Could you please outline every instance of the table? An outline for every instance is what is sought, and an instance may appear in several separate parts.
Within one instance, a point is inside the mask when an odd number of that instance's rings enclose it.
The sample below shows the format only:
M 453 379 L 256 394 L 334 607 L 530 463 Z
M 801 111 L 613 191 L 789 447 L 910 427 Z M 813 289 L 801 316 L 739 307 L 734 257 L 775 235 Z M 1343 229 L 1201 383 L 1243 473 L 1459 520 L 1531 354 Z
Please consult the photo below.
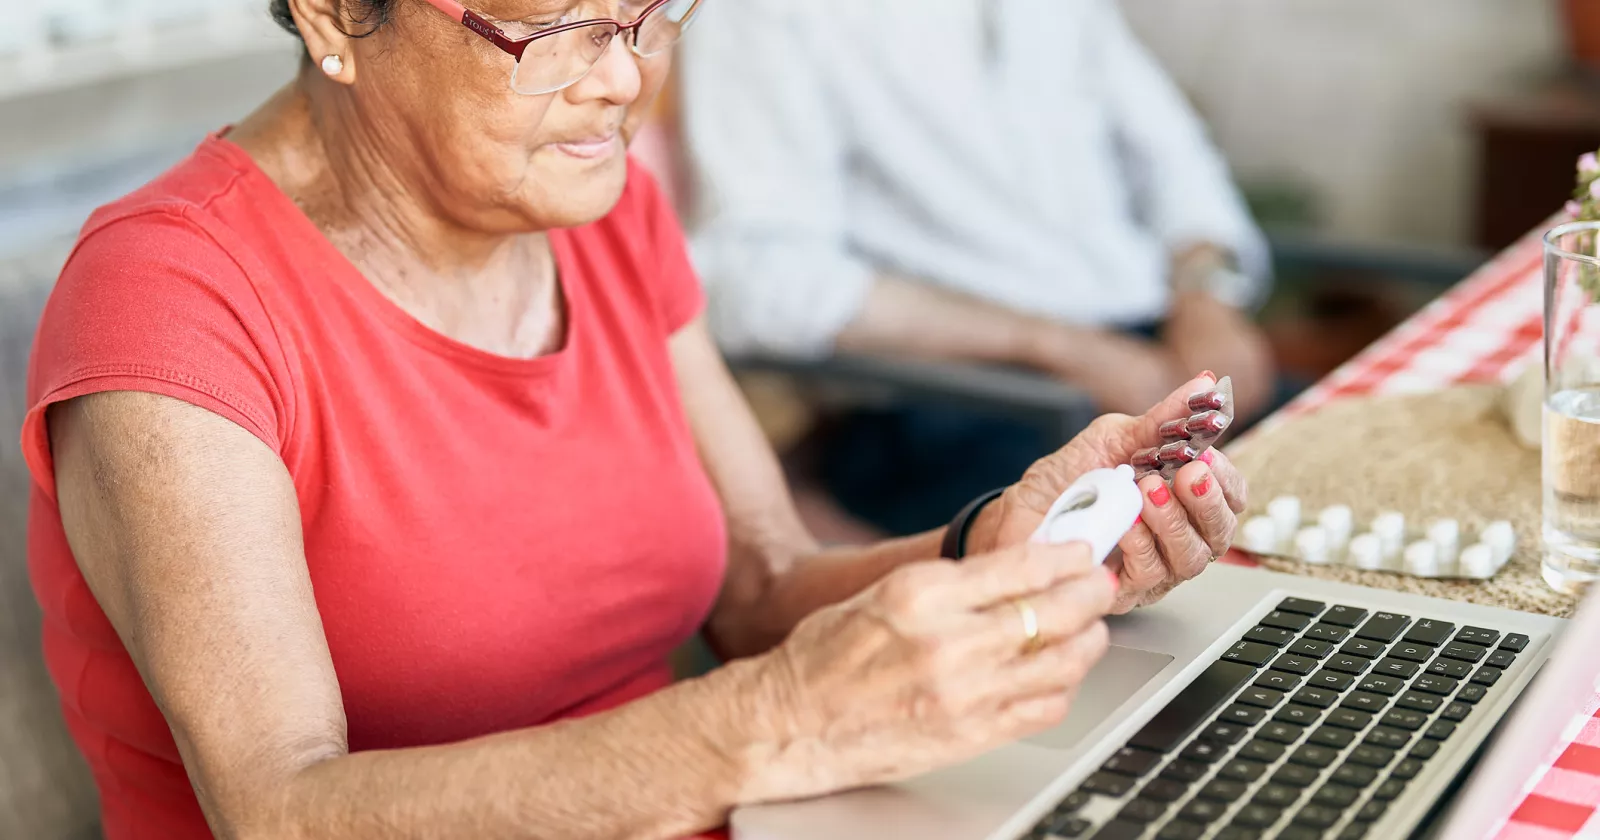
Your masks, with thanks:
M 1542 231 L 1563 219 L 1553 219 L 1506 249 L 1474 274 L 1260 424 L 1263 428 L 1347 397 L 1427 392 L 1456 384 L 1506 381 L 1520 373 L 1527 364 L 1539 364 L 1542 352 Z M 1544 771 L 1528 782 L 1522 800 L 1508 823 L 1495 834 L 1496 840 L 1557 840 L 1575 837 L 1600 837 L 1600 692 L 1599 687 L 1548 754 Z

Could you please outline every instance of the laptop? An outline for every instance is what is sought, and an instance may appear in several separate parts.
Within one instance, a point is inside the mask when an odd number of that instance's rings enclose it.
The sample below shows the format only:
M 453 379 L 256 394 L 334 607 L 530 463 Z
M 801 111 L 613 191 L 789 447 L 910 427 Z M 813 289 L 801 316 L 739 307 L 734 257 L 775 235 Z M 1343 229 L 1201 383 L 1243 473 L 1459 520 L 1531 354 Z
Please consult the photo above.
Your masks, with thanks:
M 922 840 L 1136 840 L 1228 840 L 1326 838 L 1486 837 L 1505 822 L 1526 782 L 1596 685 L 1600 660 L 1581 640 L 1600 638 L 1600 597 L 1587 602 L 1552 672 L 1531 688 L 1566 622 L 1549 617 L 1218 564 L 1153 606 L 1110 620 L 1112 647 L 1084 682 L 1070 714 L 1060 726 L 957 766 L 907 781 L 807 801 L 740 808 L 730 820 L 734 840 L 860 840 L 907 837 Z M 1489 739 L 1507 721 L 1504 737 Z

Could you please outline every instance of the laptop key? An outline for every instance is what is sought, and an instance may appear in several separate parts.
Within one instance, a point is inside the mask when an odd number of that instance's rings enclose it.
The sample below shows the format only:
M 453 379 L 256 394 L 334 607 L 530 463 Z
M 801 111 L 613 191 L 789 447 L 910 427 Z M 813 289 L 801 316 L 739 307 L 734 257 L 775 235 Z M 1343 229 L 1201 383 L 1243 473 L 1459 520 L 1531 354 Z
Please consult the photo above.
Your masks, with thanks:
M 1342 749 L 1354 741 L 1355 733 L 1349 730 L 1326 726 L 1314 730 L 1308 739 L 1308 743 L 1337 749 Z
M 1289 758 L 1290 762 L 1316 768 L 1325 768 L 1331 765 L 1338 755 L 1338 751 L 1330 748 L 1307 744 L 1297 749 Z
M 1337 822 L 1342 815 L 1342 810 L 1313 804 L 1300 809 L 1293 819 L 1294 823 L 1318 829 L 1327 829 Z
M 1257 738 L 1281 744 L 1291 744 L 1298 740 L 1305 732 L 1305 726 L 1273 720 L 1263 725 L 1256 733 Z
M 1359 639 L 1351 639 L 1339 648 L 1339 652 L 1344 655 L 1355 656 L 1371 660 L 1377 658 L 1383 654 L 1386 646 L 1369 640 Z
M 1299 824 L 1291 824 L 1278 831 L 1275 835 L 1273 840 L 1322 840 L 1323 831 Z
M 1403 760 L 1390 771 L 1393 778 L 1408 781 L 1415 777 L 1423 768 L 1423 764 L 1420 760 L 1408 758 Z
M 1235 814 L 1231 823 L 1248 827 L 1265 828 L 1270 827 L 1282 817 L 1282 809 L 1253 803 L 1246 805 Z
M 1308 686 L 1312 686 L 1332 689 L 1339 692 L 1343 692 L 1352 686 L 1355 681 L 1352 676 L 1324 669 L 1308 679 Z
M 1163 816 L 1167 809 L 1167 804 L 1147 799 L 1141 797 L 1134 800 L 1122 808 L 1117 817 L 1120 820 L 1147 824 L 1156 820 Z
M 1173 780 L 1158 777 L 1145 785 L 1139 792 L 1140 797 L 1166 803 L 1173 802 L 1183 797 L 1189 788 L 1187 784 Z
M 1241 759 L 1237 759 L 1226 762 L 1218 771 L 1218 778 L 1249 783 L 1259 779 L 1264 773 L 1267 768 L 1267 764 L 1260 762 Z
M 1311 624 L 1312 618 L 1305 615 L 1281 610 L 1266 614 L 1258 623 L 1262 625 L 1296 631 L 1301 631 Z
M 1482 660 L 1487 654 L 1487 648 L 1478 645 L 1460 642 L 1452 642 L 1444 647 L 1440 654 L 1444 657 L 1474 664 Z
M 1226 722 L 1252 726 L 1264 719 L 1266 711 L 1260 708 L 1235 703 L 1220 714 L 1218 720 Z
M 1248 732 L 1248 728 L 1219 720 L 1202 730 L 1201 738 L 1223 744 L 1234 744 L 1241 740 Z
M 1500 649 L 1495 651 L 1488 656 L 1486 663 L 1489 666 L 1504 669 L 1515 663 L 1515 653 L 1508 650 Z
M 1295 637 L 1294 633 L 1284 629 L 1264 626 L 1257 626 L 1245 634 L 1244 640 L 1269 645 L 1276 647 L 1281 647 L 1293 641 Z
M 1074 817 L 1054 827 L 1049 833 L 1053 836 L 1058 836 L 1071 839 L 1081 837 L 1094 825 L 1090 822 L 1082 818 Z
M 1311 616 L 1319 615 L 1326 607 L 1326 603 L 1293 597 L 1288 597 L 1277 606 L 1277 610 Z
M 1402 779 L 1390 778 L 1381 783 L 1374 791 L 1372 798 L 1378 801 L 1390 801 L 1396 798 L 1403 792 L 1408 780 Z
M 1415 690 L 1443 696 L 1447 696 L 1456 690 L 1460 684 L 1458 680 L 1445 677 L 1424 676 L 1416 680 L 1412 686 Z
M 1358 822 L 1352 822 L 1344 828 L 1335 836 L 1335 840 L 1363 840 L 1370 828 L 1370 823 Z
M 1309 656 L 1294 654 L 1284 654 L 1272 663 L 1272 670 L 1285 671 L 1302 677 L 1310 674 L 1317 666 L 1317 661 Z
M 1210 763 L 1220 758 L 1227 750 L 1226 746 L 1202 740 L 1197 740 L 1188 745 L 1180 754 L 1182 759 L 1203 763 Z
M 1197 782 L 1205 776 L 1209 769 L 1207 765 L 1181 759 L 1177 759 L 1167 765 L 1160 774 L 1159 778 L 1168 779 L 1188 785 Z
M 1366 744 L 1362 744 L 1353 749 L 1348 758 L 1348 762 L 1374 768 L 1380 768 L 1387 767 L 1394 759 L 1396 755 L 1395 750 Z
M 1324 721 L 1328 725 L 1359 731 L 1365 729 L 1373 720 L 1373 714 L 1342 708 L 1332 710 Z
M 1316 708 L 1295 703 L 1291 703 L 1280 710 L 1272 717 L 1274 721 L 1293 725 L 1306 726 L 1316 722 L 1321 712 Z
M 1359 676 L 1367 670 L 1371 663 L 1369 660 L 1342 654 L 1338 654 L 1331 657 L 1324 665 L 1326 669 Z
M 1408 679 L 1415 675 L 1419 669 L 1419 664 L 1389 657 L 1385 657 L 1374 666 L 1374 673 Z
M 1361 792 L 1359 789 L 1339 784 L 1328 784 L 1317 790 L 1313 795 L 1311 801 L 1319 805 L 1340 809 L 1349 808 L 1359 797 Z
M 1137 840 L 1144 832 L 1146 828 L 1145 824 L 1126 821 L 1118 819 L 1111 822 L 1103 827 L 1093 836 L 1093 840 Z
M 1123 747 L 1102 765 L 1102 770 L 1137 778 L 1149 772 L 1161 758 L 1161 754 L 1146 750 L 1130 747 Z
M 1335 645 L 1331 642 L 1308 638 L 1302 638 L 1287 648 L 1287 652 L 1317 659 L 1321 659 L 1335 650 Z
M 1277 761 L 1286 752 L 1286 746 L 1261 739 L 1254 739 L 1242 747 L 1235 756 L 1241 759 L 1264 762 L 1269 764 Z
M 1287 692 L 1296 688 L 1302 680 L 1300 676 L 1280 671 L 1269 670 L 1257 677 L 1253 684 L 1257 687 L 1265 688 Z
M 1277 650 L 1272 646 L 1249 641 L 1240 641 L 1222 655 L 1221 659 L 1232 662 L 1240 662 L 1255 667 L 1260 667 L 1271 661 L 1273 657 L 1277 655 Z
M 1499 638 L 1500 634 L 1497 630 L 1485 628 L 1468 626 L 1463 628 L 1455 637 L 1455 641 L 1487 646 L 1493 646 Z
M 1503 672 L 1496 668 L 1486 666 L 1479 669 L 1472 677 L 1471 682 L 1486 686 L 1492 686 L 1497 682 Z
M 1423 663 L 1427 662 L 1434 655 L 1434 649 L 1419 643 L 1402 642 L 1392 645 L 1389 651 L 1389 655 L 1395 658 L 1412 662 Z
M 1355 818 L 1358 822 L 1373 822 L 1381 818 L 1389 806 L 1387 801 L 1373 799 L 1368 801 L 1362 808 L 1357 811 Z
M 1230 806 L 1225 802 L 1196 796 L 1178 814 L 1179 819 L 1189 821 L 1202 825 L 1208 825 L 1221 817 Z
M 1356 633 L 1356 637 L 1389 643 L 1396 639 L 1410 622 L 1409 616 L 1380 612 L 1364 623 Z
M 1297 802 L 1304 792 L 1298 788 L 1284 785 L 1270 783 L 1257 792 L 1251 803 L 1273 808 L 1285 808 Z
M 1471 667 L 1465 663 L 1441 658 L 1428 665 L 1427 673 L 1431 675 L 1448 677 L 1454 679 L 1466 678 L 1471 672 Z
M 1456 695 L 1455 699 L 1461 702 L 1472 703 L 1476 703 L 1482 699 L 1487 693 L 1487 687 L 1476 684 L 1469 684 L 1461 689 Z
M 1259 829 L 1242 826 L 1230 825 L 1221 829 L 1219 833 L 1215 836 L 1214 840 L 1260 840 L 1262 833 Z M 1278 840 L 1285 840 L 1285 835 L 1279 833 Z
M 1426 721 L 1427 716 L 1415 711 L 1403 709 L 1393 709 L 1382 717 L 1380 723 L 1385 726 L 1412 731 L 1420 729 Z
M 1241 663 L 1218 660 L 1210 665 L 1176 696 L 1137 733 L 1129 740 L 1128 745 L 1163 753 L 1169 752 L 1184 742 L 1214 711 L 1235 694 L 1255 676 L 1254 669 Z
M 1457 722 L 1465 720 L 1471 712 L 1473 708 L 1472 704 L 1461 702 L 1453 702 L 1440 714 L 1444 721 L 1450 721 Z
M 1097 772 L 1089 777 L 1081 786 L 1082 790 L 1117 798 L 1125 795 L 1132 789 L 1135 783 L 1134 779 L 1120 774 L 1104 772 Z
M 1320 775 L 1319 771 L 1311 767 L 1289 763 L 1280 766 L 1271 778 L 1271 783 L 1296 787 L 1305 787 L 1317 781 Z
M 1329 708 L 1338 701 L 1339 695 L 1336 691 L 1320 687 L 1310 686 L 1296 693 L 1292 698 L 1293 702 L 1321 709 Z
M 1281 703 L 1285 695 L 1279 691 L 1254 687 L 1245 689 L 1236 699 L 1236 703 L 1267 709 L 1274 708 Z
M 1054 813 L 1058 815 L 1075 813 L 1091 800 L 1090 795 L 1078 789 L 1067 795 L 1057 806 Z
M 1518 653 L 1524 650 L 1530 641 L 1528 636 L 1521 634 L 1510 634 L 1501 640 L 1498 647 L 1503 650 L 1507 650 Z
M 1455 731 L 1458 725 L 1457 723 L 1449 720 L 1438 720 L 1431 724 L 1424 732 L 1424 738 L 1441 741 L 1449 738 Z
M 1440 747 L 1440 740 L 1421 740 L 1408 752 L 1407 757 L 1424 761 L 1433 757 L 1437 752 Z
M 1375 746 L 1396 749 L 1404 747 L 1410 741 L 1411 733 L 1406 731 L 1385 726 L 1378 726 L 1368 733 L 1363 742 Z
M 1359 690 L 1380 694 L 1386 696 L 1394 696 L 1404 689 L 1405 683 L 1402 679 L 1374 674 L 1368 676 L 1361 681 L 1358 686 Z
M 1454 631 L 1456 626 L 1451 623 L 1429 619 L 1419 619 L 1404 636 L 1404 641 L 1418 643 L 1432 647 L 1436 647 L 1446 641 Z
M 1173 821 L 1162 828 L 1156 835 L 1157 840 L 1199 840 L 1205 833 L 1206 827 L 1185 821 Z
M 1444 704 L 1443 698 L 1437 695 L 1423 693 L 1418 691 L 1410 691 L 1400 697 L 1396 702 L 1397 707 L 1429 713 L 1436 711 Z
M 1218 778 L 1210 782 L 1199 791 L 1197 796 L 1208 800 L 1226 803 L 1236 801 L 1244 796 L 1249 786 L 1242 782 Z
M 1363 789 L 1376 780 L 1378 771 L 1371 767 L 1346 762 L 1334 771 L 1330 778 L 1331 782 Z
M 1380 712 L 1388 705 L 1388 698 L 1381 695 L 1363 691 L 1356 691 L 1346 696 L 1340 706 L 1366 712 Z
M 1304 635 L 1306 638 L 1335 643 L 1342 642 L 1350 633 L 1350 629 L 1324 623 L 1319 623 L 1307 630 Z
M 1328 609 L 1321 619 L 1323 622 L 1349 628 L 1353 628 L 1360 624 L 1362 620 L 1366 618 L 1368 611 L 1360 608 L 1343 605 L 1336 605 Z

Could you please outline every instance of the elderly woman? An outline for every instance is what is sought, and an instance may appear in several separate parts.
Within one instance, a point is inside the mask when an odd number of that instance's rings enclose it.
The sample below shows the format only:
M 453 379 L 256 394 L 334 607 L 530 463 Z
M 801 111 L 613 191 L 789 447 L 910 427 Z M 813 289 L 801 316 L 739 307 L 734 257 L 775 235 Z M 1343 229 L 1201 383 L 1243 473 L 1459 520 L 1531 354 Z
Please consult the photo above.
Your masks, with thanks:
M 821 549 L 800 526 L 776 464 L 700 321 L 701 297 L 673 214 L 648 176 L 628 162 L 625 143 L 668 73 L 668 52 L 693 17 L 717 11 L 700 0 L 430 0 L 274 0 L 273 12 L 304 41 L 310 60 L 293 84 L 163 177 L 92 217 L 48 307 L 35 355 L 25 445 L 35 481 L 30 563 L 45 618 L 45 649 L 69 725 L 99 781 L 108 838 L 677 837 L 716 827 L 739 804 L 818 794 L 922 773 L 1055 724 L 1107 641 L 1101 616 L 1151 601 L 1226 549 L 1243 499 L 1240 478 L 1221 456 L 1188 465 L 1170 486 L 1147 478 L 1144 514 L 1103 574 L 1081 548 L 1023 545 L 1053 498 L 1084 470 L 1124 460 L 1210 378 L 1205 374 L 1144 417 L 1108 417 L 945 530 L 870 547 Z M 700 630 L 731 665 L 673 685 L 668 654 Z

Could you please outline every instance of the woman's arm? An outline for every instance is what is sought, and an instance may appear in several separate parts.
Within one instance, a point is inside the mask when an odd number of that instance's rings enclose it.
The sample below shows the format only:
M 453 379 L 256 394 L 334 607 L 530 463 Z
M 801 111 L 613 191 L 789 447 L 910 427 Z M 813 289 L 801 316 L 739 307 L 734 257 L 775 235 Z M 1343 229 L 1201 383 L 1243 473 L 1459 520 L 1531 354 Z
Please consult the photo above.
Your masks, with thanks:
M 677 837 L 720 824 L 731 806 L 750 794 L 754 765 L 770 763 L 772 739 L 762 731 L 782 708 L 765 696 L 769 670 L 753 659 L 598 716 L 446 746 L 348 754 L 342 701 L 305 564 L 295 491 L 281 460 L 253 435 L 214 414 L 165 397 L 125 392 L 88 396 L 53 407 L 49 416 L 61 513 L 75 557 L 168 721 L 208 819 L 220 838 Z

